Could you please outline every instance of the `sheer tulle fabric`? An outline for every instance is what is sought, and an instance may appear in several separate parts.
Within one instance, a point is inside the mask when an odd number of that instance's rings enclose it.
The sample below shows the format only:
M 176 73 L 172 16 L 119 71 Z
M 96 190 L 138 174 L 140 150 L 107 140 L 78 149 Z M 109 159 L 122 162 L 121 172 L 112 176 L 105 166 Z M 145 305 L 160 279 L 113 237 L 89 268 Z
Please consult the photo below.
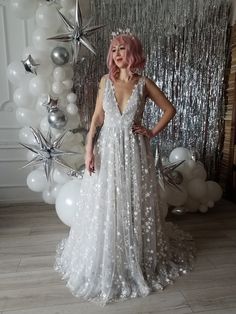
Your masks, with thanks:
M 95 173 L 90 176 L 86 170 L 79 189 L 80 201 L 68 236 L 58 244 L 54 269 L 61 274 L 67 286 L 75 296 L 103 305 L 108 303 L 147 295 L 156 290 L 161 290 L 179 276 L 191 270 L 195 254 L 195 247 L 191 235 L 179 229 L 174 224 L 165 222 L 162 214 L 166 205 L 159 196 L 159 187 L 155 173 L 154 158 L 151 152 L 149 140 L 141 135 L 133 134 L 131 129 L 133 122 L 141 123 L 145 104 L 143 94 L 144 78 L 140 78 L 135 86 L 123 113 L 120 112 L 111 80 L 107 78 L 104 96 L 105 119 L 95 149 Z

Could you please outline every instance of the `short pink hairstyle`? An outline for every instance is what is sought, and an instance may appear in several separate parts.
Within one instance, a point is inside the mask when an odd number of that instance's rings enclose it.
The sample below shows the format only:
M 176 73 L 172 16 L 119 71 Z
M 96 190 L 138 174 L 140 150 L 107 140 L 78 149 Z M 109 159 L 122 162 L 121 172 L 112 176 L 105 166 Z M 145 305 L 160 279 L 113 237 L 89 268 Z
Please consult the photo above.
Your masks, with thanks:
M 121 44 L 125 45 L 126 49 L 126 57 L 125 55 L 128 65 L 128 70 L 132 73 L 137 69 L 143 69 L 146 61 L 143 54 L 143 50 L 142 45 L 140 41 L 136 36 L 126 34 L 122 34 L 117 36 L 111 41 L 107 57 L 107 66 L 109 70 L 109 78 L 113 81 L 116 79 L 119 73 L 119 69 L 116 65 L 113 59 L 112 54 L 112 49 L 114 45 Z

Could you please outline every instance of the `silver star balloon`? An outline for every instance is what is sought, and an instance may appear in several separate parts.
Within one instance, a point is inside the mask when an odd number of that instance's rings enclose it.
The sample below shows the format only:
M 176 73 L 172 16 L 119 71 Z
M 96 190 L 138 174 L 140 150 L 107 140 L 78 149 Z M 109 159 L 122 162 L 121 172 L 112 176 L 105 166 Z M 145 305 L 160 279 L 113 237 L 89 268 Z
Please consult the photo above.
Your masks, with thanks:
M 181 191 L 181 190 L 178 185 L 177 182 L 178 181 L 176 177 L 177 176 L 175 173 L 175 169 L 179 166 L 185 161 L 183 160 L 178 162 L 170 163 L 164 166 L 163 166 L 159 151 L 159 148 L 157 144 L 156 149 L 156 155 L 155 159 L 156 173 L 159 178 L 163 181 L 164 185 L 168 185 Z M 181 174 L 179 173 L 178 172 L 178 178 L 180 182 L 180 180 Z
M 37 75 L 37 67 L 41 64 L 37 64 L 32 57 L 30 53 L 27 58 L 25 60 L 21 60 L 22 63 L 24 67 L 26 72 L 32 73 L 36 75 Z
M 44 137 L 40 130 L 36 130 L 31 127 L 31 130 L 38 145 L 32 145 L 19 143 L 23 146 L 36 154 L 34 158 L 23 167 L 38 165 L 43 164 L 45 173 L 48 181 L 50 177 L 53 167 L 55 163 L 74 171 L 74 169 L 65 162 L 61 157 L 65 155 L 80 154 L 77 152 L 69 151 L 65 151 L 60 148 L 63 142 L 65 136 L 67 132 L 64 133 L 53 141 L 51 132 L 50 130 L 47 136 L 48 137 Z
M 59 34 L 49 38 L 46 39 L 50 40 L 54 40 L 62 42 L 70 42 L 72 47 L 73 64 L 74 63 L 76 63 L 81 45 L 82 45 L 96 55 L 95 47 L 90 43 L 87 37 L 88 37 L 92 34 L 99 29 L 103 28 L 106 25 L 90 26 L 91 18 L 90 21 L 85 25 L 83 25 L 82 17 L 80 8 L 79 4 L 79 0 L 76 0 L 76 2 L 75 23 L 70 22 L 58 9 L 58 12 L 62 19 L 68 31 L 67 33 Z

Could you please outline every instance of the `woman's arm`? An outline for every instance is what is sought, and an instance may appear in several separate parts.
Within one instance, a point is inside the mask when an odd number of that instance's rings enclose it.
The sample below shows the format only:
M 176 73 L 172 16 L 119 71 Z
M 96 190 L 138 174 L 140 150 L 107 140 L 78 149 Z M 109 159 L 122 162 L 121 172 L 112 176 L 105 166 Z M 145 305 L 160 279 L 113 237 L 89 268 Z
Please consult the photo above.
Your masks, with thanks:
M 91 153 L 93 152 L 94 144 L 94 138 L 99 127 L 103 125 L 104 119 L 103 100 L 104 91 L 105 87 L 105 76 L 103 76 L 99 84 L 99 87 L 97 96 L 95 109 L 92 118 L 89 131 L 86 138 L 86 152 Z
M 164 113 L 160 120 L 159 121 L 152 130 L 148 130 L 142 126 L 138 125 L 133 125 L 133 129 L 134 133 L 138 133 L 146 136 L 150 138 L 154 137 L 155 136 L 162 130 L 166 127 L 169 122 L 174 116 L 176 114 L 176 110 L 169 100 L 168 100 L 164 94 L 153 81 L 146 77 L 145 82 L 145 96 L 149 98 L 154 101 L 154 103 L 162 109 Z

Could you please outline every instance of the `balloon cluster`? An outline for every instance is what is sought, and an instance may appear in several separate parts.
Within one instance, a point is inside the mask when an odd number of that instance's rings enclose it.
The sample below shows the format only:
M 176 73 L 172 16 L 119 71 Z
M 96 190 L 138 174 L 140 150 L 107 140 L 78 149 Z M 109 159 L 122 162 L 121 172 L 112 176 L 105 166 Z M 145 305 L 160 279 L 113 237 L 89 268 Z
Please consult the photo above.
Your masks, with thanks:
M 171 175 L 173 181 L 177 184 L 178 189 L 173 186 L 165 185 L 164 194 L 166 200 L 169 205 L 175 208 L 171 211 L 176 214 L 182 214 L 186 212 L 194 212 L 199 211 L 203 213 L 207 213 L 208 208 L 212 208 L 217 201 L 221 198 L 223 191 L 219 184 L 213 181 L 207 179 L 207 174 L 203 164 L 203 163 L 198 160 L 199 153 L 195 150 L 191 150 L 181 147 L 177 147 L 170 152 L 169 159 L 163 158 L 164 165 L 181 161 L 185 161 L 173 171 Z
M 65 31 L 65 26 L 58 11 L 69 21 L 74 22 L 76 13 L 80 12 L 78 0 L 11 0 L 10 5 L 13 12 L 17 17 L 23 19 L 34 18 L 37 26 L 32 35 L 32 46 L 26 47 L 17 61 L 10 62 L 7 69 L 7 76 L 10 82 L 14 85 L 15 89 L 13 96 L 13 100 L 16 106 L 16 119 L 22 127 L 19 132 L 19 140 L 27 149 L 27 162 L 34 167 L 27 177 L 27 186 L 33 191 L 42 193 L 43 200 L 47 203 L 54 204 L 61 189 L 66 183 L 81 180 L 78 176 L 84 168 L 85 138 L 86 131 L 81 125 L 77 104 L 77 97 L 73 89 L 73 81 L 74 71 L 72 62 L 74 58 L 69 44 L 50 40 L 48 38 Z M 77 176 L 76 178 L 72 175 L 73 169 Z

